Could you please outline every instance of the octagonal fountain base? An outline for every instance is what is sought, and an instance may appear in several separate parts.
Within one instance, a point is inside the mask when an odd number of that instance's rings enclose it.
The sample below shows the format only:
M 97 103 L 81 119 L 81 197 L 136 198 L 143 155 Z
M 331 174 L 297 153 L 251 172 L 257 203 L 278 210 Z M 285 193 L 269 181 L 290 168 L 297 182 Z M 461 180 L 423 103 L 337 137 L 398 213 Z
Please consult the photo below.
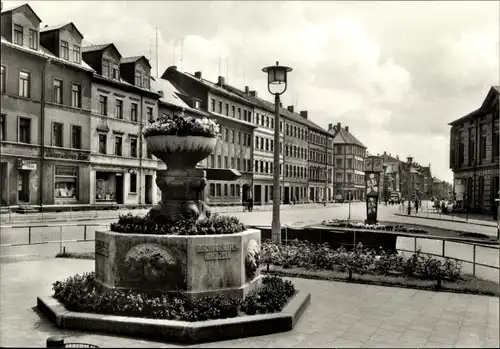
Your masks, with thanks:
M 152 294 L 156 293 L 181 292 L 190 300 L 213 295 L 217 293 L 227 296 L 242 298 L 251 291 L 261 285 L 262 279 L 258 266 L 261 239 L 259 229 L 250 229 L 239 233 L 224 235 L 203 235 L 193 236 L 128 234 L 109 231 L 97 231 L 95 238 L 95 264 L 96 282 L 104 292 L 111 289 L 130 290 Z

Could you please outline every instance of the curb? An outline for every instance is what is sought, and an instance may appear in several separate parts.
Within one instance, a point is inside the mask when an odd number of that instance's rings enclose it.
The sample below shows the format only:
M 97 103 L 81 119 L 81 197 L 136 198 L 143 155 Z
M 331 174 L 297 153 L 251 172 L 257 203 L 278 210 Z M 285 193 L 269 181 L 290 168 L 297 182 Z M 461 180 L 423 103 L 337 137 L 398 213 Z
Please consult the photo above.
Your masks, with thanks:
M 446 219 L 430 217 L 414 216 L 409 216 L 404 214 L 396 213 L 394 215 L 398 216 L 416 218 L 425 219 L 442 221 L 447 222 L 457 223 L 468 224 L 477 225 L 482 226 L 495 228 L 497 226 L 487 224 L 474 222 L 460 221 L 457 220 L 457 221 Z
M 222 319 L 192 322 L 109 315 L 68 311 L 60 302 L 51 296 L 37 297 L 37 307 L 53 322 L 60 328 L 101 332 L 155 339 L 163 341 L 173 341 L 186 344 L 191 344 L 211 342 L 278 333 L 292 330 L 305 310 L 309 306 L 311 299 L 310 293 L 298 291 L 280 313 L 263 314 Z

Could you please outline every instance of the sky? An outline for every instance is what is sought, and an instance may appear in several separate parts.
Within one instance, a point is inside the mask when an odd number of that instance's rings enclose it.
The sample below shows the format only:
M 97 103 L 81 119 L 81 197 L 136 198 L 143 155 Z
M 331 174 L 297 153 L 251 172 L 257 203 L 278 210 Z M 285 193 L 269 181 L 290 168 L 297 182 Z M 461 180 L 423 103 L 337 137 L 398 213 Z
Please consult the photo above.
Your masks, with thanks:
M 240 88 L 247 86 L 269 101 L 273 100 L 267 89 L 267 80 L 262 68 L 276 62 L 293 68 L 288 78 L 288 89 L 282 97 L 284 106 L 294 105 L 295 110 L 308 110 L 310 120 L 323 127 L 339 122 L 364 144 L 371 154 L 386 153 L 405 159 L 410 155 L 423 166 L 431 165 L 432 176 L 451 182 L 453 178 L 449 165 L 449 123 L 480 107 L 491 86 L 499 84 L 500 6 L 498 1 L 427 1 L 423 2 L 373 1 L 296 1 L 284 2 L 262 1 L 182 1 L 70 1 L 30 1 L 29 3 L 42 20 L 42 26 L 73 22 L 84 36 L 86 43 L 97 44 L 113 42 L 123 56 L 143 55 L 150 58 L 154 76 L 158 62 L 160 76 L 169 66 L 174 65 L 186 72 L 202 71 L 204 78 L 215 81 L 219 75 L 226 77 L 226 82 Z M 4 8 L 26 2 L 4 1 Z M 156 32 L 158 37 L 158 51 L 156 51 Z

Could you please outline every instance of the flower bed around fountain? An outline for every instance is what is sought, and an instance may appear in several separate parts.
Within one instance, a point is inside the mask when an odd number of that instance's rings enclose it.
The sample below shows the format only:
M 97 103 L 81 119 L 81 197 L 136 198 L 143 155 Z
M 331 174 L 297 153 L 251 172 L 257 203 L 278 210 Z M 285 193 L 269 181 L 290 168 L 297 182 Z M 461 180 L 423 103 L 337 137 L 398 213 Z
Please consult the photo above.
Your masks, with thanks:
M 152 154 L 166 163 L 167 171 L 158 171 L 156 182 L 162 193 L 161 201 L 144 217 L 120 216 L 118 222 L 112 223 L 110 231 L 95 231 L 95 274 L 74 277 L 54 284 L 55 297 L 38 297 L 38 306 L 61 327 L 165 338 L 189 343 L 219 340 L 280 332 L 291 330 L 311 300 L 309 294 L 294 290 L 293 285 L 278 278 L 266 279 L 263 287 L 260 272 L 261 231 L 256 229 L 247 229 L 236 217 L 211 216 L 209 207 L 203 201 L 206 183 L 205 170 L 196 168 L 196 164 L 213 152 L 219 137 L 219 125 L 211 120 L 180 116 L 162 118 L 146 127 L 143 132 Z M 260 315 L 251 319 L 236 317 L 241 312 Z M 190 325 L 189 321 L 205 320 L 202 325 Z M 261 315 L 269 312 L 279 312 L 279 314 Z

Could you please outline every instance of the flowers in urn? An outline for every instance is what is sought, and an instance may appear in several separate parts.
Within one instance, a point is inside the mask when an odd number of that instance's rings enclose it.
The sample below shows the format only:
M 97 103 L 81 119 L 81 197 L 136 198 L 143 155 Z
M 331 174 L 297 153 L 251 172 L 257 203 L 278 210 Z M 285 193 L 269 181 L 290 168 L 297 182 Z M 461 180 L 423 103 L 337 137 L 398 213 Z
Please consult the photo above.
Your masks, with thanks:
M 220 127 L 218 123 L 213 120 L 206 118 L 198 118 L 189 116 L 173 115 L 165 115 L 160 117 L 155 121 L 144 127 L 142 131 L 145 137 L 151 136 L 164 135 L 187 136 L 198 136 L 212 138 L 220 138 Z

